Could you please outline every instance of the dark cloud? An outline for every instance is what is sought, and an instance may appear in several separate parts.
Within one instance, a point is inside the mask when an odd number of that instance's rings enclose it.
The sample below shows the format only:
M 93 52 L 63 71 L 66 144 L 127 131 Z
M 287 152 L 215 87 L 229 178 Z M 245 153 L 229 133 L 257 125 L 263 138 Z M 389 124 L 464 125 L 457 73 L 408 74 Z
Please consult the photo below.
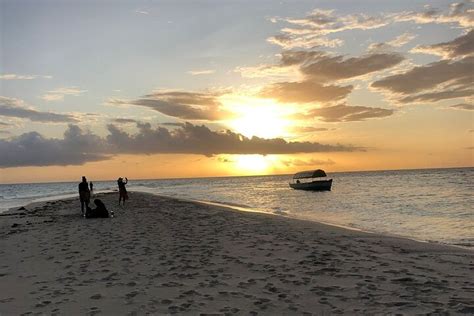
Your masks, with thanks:
M 462 97 L 472 95 L 473 91 L 474 74 L 474 57 L 467 57 L 457 61 L 452 61 L 444 60 L 413 68 L 404 73 L 390 76 L 382 79 L 371 84 L 372 87 L 386 90 L 394 94 L 398 97 L 399 101 L 405 103 L 417 101 L 434 101 Z
M 297 133 L 307 133 L 320 132 L 327 131 L 330 129 L 326 128 L 317 127 L 305 126 L 297 126 L 291 129 L 291 130 Z
M 365 55 L 360 57 L 346 58 L 343 56 L 330 56 L 323 52 L 317 51 L 284 51 L 281 55 L 281 60 L 279 64 L 273 67 L 281 67 L 298 66 L 300 70 L 307 78 L 299 82 L 284 82 L 274 83 L 264 87 L 259 93 L 259 97 L 273 98 L 281 102 L 292 103 L 305 103 L 316 102 L 329 103 L 345 99 L 349 93 L 353 90 L 353 86 L 342 86 L 323 84 L 327 82 L 351 78 L 364 75 L 391 67 L 401 62 L 404 58 L 400 55 L 396 53 L 377 53 Z
M 400 63 L 405 59 L 401 54 L 392 52 L 371 53 L 358 57 L 346 58 L 341 55 L 332 56 L 320 51 L 283 51 L 281 55 L 280 63 L 276 67 L 299 66 L 301 73 L 311 78 L 325 82 L 351 78 L 360 76 L 392 67 Z
M 451 41 L 432 45 L 418 46 L 413 49 L 413 52 L 417 52 L 436 55 L 442 56 L 446 58 L 452 58 L 466 56 L 474 54 L 474 29 L 466 34 L 455 39 Z
M 128 118 L 118 118 L 113 120 L 114 123 L 125 124 L 133 123 L 133 124 L 137 123 L 137 120 Z
M 291 159 L 287 160 L 283 160 L 282 163 L 288 167 L 290 166 L 305 167 L 315 166 L 326 165 L 334 165 L 335 163 L 333 160 L 329 159 L 325 160 L 317 159 L 304 160 L 298 159 Z
M 117 154 L 198 154 L 209 156 L 220 154 L 280 154 L 326 152 L 349 152 L 363 149 L 350 146 L 321 144 L 314 142 L 289 142 L 281 138 L 267 139 L 256 137 L 248 138 L 242 135 L 230 131 L 222 132 L 216 132 L 203 125 L 199 126 L 187 123 L 178 128 L 170 130 L 162 127 L 152 128 L 150 124 L 137 123 L 138 133 L 131 135 L 112 124 L 108 125 L 109 134 L 105 137 L 100 137 L 89 132 L 82 131 L 78 126 L 70 125 L 64 134 L 63 139 L 46 138 L 35 132 L 26 133 L 8 140 L 0 139 L 0 168 L 27 166 L 77 165 L 92 161 L 105 160 Z
M 58 123 L 70 123 L 79 122 L 76 118 L 71 115 L 65 114 L 61 114 L 50 112 L 43 112 L 28 108 L 24 107 L 23 101 L 13 98 L 4 97 L 0 96 L 0 116 L 12 117 L 16 118 L 27 119 L 31 121 L 41 122 Z
M 79 165 L 87 162 L 107 159 L 109 157 L 103 152 L 107 151 L 107 147 L 103 140 L 96 136 L 89 133 L 84 133 L 78 126 L 70 125 L 64 134 L 64 139 L 45 138 L 36 132 L 30 132 L 5 140 L 0 138 L 0 168 L 28 166 L 74 165 Z
M 139 99 L 132 100 L 110 99 L 108 104 L 117 105 L 135 105 L 149 108 L 168 116 L 174 117 L 187 120 L 203 120 L 212 121 L 230 118 L 231 114 L 221 108 L 222 104 L 218 101 L 219 93 L 202 93 L 194 92 L 172 91 L 163 91 L 146 95 Z
M 185 124 L 181 122 L 163 122 L 165 123 L 161 123 L 159 124 L 165 126 L 178 127 L 183 127 Z
M 474 104 L 461 103 L 459 104 L 451 105 L 450 107 L 455 109 L 466 110 L 474 110 Z
M 275 83 L 267 86 L 262 89 L 259 94 L 260 97 L 271 98 L 275 99 L 281 102 L 288 103 L 330 102 L 339 100 L 344 98 L 352 91 L 353 87 L 348 86 L 323 85 L 313 81 L 303 81 L 301 82 L 285 82 Z
M 236 161 L 227 157 L 223 157 L 219 156 L 218 158 L 217 156 L 217 161 L 223 163 L 233 163 Z
M 326 145 L 318 143 L 308 142 L 288 142 L 281 138 L 267 139 L 256 137 L 248 138 L 240 134 L 235 133 L 228 130 L 223 133 L 216 132 L 203 125 L 197 126 L 186 122 L 181 128 L 170 130 L 160 127 L 154 129 L 148 124 L 138 124 L 139 131 L 136 135 L 131 135 L 119 130 L 114 125 L 109 125 L 109 129 L 110 135 L 107 137 L 107 141 L 124 153 L 143 153 L 147 154 L 156 153 L 176 153 L 199 154 L 209 156 L 219 154 L 283 154 L 317 152 L 348 151 L 358 150 L 356 148 L 340 145 Z
M 327 57 L 327 53 L 320 51 L 308 51 L 290 50 L 286 50 L 281 53 L 281 57 L 280 64 L 281 66 L 285 66 L 300 65 L 306 62 L 317 60 L 319 58 Z
M 439 91 L 435 92 L 423 93 L 412 95 L 407 96 L 399 99 L 400 103 L 424 102 L 435 102 L 446 99 L 452 99 L 464 97 L 468 97 L 473 95 L 474 91 L 472 87 L 464 85 L 460 85 L 462 86 L 457 86 L 449 88 L 444 91 Z
M 301 66 L 301 72 L 315 79 L 323 81 L 328 81 L 352 78 L 368 74 L 374 72 L 393 67 L 403 61 L 404 57 L 397 53 L 375 53 L 358 57 L 346 58 L 342 56 L 324 56 L 316 58 L 314 62 L 308 63 Z
M 321 120 L 327 122 L 339 122 L 358 121 L 362 121 L 367 119 L 378 118 L 386 117 L 391 115 L 395 112 L 389 109 L 377 108 L 361 106 L 350 106 L 343 104 L 338 105 L 325 107 L 311 110 L 306 116 L 309 117 L 317 117 Z

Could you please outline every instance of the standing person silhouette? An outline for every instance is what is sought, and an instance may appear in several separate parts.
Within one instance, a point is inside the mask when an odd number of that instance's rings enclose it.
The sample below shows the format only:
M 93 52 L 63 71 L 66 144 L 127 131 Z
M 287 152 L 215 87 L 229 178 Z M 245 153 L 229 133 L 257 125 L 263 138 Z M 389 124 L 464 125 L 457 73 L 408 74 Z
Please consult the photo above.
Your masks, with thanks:
M 89 181 L 90 193 L 92 196 L 93 194 L 93 185 L 92 180 L 90 183 Z
M 81 211 L 83 216 L 85 216 L 85 211 L 87 208 L 90 202 L 90 193 L 89 186 L 88 184 L 85 176 L 82 177 L 82 182 L 78 184 L 80 202 L 81 204 Z
M 117 182 L 119 189 L 119 206 L 121 201 L 122 201 L 123 205 L 125 204 L 125 200 L 128 200 L 128 194 L 125 186 L 128 182 L 128 180 L 125 176 L 125 181 L 124 183 L 123 178 L 120 177 L 117 181 Z

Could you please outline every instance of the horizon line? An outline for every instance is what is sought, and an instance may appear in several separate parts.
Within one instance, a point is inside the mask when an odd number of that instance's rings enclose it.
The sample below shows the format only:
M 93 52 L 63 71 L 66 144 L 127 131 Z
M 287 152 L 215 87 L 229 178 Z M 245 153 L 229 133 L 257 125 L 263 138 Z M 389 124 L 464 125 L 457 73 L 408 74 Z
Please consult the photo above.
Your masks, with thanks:
M 264 177 L 277 176 L 292 175 L 295 173 L 277 173 L 275 174 L 265 174 L 243 175 L 214 176 L 191 177 L 187 177 L 149 178 L 144 178 L 134 179 L 131 181 L 163 180 L 178 180 L 193 179 L 232 178 L 255 177 Z M 343 171 L 327 172 L 328 174 L 349 173 L 377 172 L 404 171 L 430 170 L 453 169 L 467 169 L 474 168 L 474 164 L 473 166 L 451 167 L 436 167 L 418 168 L 396 169 L 387 169 L 365 170 L 349 170 Z M 74 183 L 80 180 L 71 180 L 69 181 L 56 181 L 34 182 L 14 182 L 0 183 L 0 185 L 6 185 L 29 184 L 40 184 L 63 183 Z M 94 180 L 91 182 L 103 182 L 116 181 L 116 179 L 102 179 L 98 180 Z

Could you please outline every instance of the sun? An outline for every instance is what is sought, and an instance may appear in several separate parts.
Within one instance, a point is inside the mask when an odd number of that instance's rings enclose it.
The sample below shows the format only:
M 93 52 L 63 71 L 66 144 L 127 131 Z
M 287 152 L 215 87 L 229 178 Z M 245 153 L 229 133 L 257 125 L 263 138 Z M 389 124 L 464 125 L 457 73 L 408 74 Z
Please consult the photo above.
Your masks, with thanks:
M 263 138 L 268 138 L 285 137 L 288 133 L 288 128 L 291 124 L 291 121 L 287 118 L 289 113 L 288 109 L 279 104 L 276 103 L 272 100 L 246 97 L 233 102 L 228 102 L 227 107 L 237 116 L 225 123 L 233 130 L 247 137 L 251 137 L 255 136 Z

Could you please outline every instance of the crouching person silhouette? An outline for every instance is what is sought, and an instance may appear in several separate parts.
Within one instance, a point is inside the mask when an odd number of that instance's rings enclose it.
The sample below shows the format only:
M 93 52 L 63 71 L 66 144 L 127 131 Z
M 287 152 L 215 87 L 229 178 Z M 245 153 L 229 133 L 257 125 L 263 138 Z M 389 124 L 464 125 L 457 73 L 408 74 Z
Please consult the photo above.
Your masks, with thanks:
M 103 202 L 99 199 L 95 199 L 94 202 L 94 203 L 96 206 L 96 208 L 94 209 L 89 208 L 91 207 L 87 207 L 86 216 L 86 218 L 108 218 L 109 216 L 109 212 L 106 208 Z

